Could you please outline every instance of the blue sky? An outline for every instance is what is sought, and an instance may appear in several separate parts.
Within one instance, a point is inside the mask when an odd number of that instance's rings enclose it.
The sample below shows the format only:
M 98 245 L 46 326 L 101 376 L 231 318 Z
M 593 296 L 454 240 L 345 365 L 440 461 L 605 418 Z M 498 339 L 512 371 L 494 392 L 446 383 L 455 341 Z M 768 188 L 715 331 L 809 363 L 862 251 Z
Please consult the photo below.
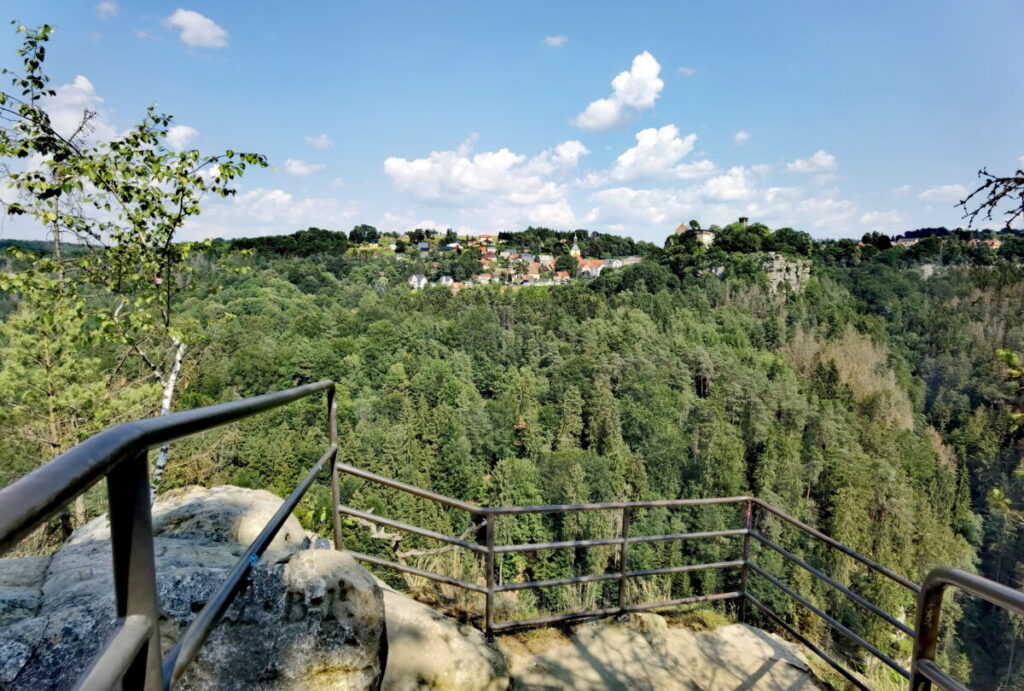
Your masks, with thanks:
M 188 238 L 285 233 L 312 225 L 340 230 L 365 221 L 387 231 L 432 226 L 479 233 L 541 225 L 565 229 L 581 227 L 659 242 L 683 220 L 726 224 L 742 214 L 776 227 L 790 224 L 820 237 L 858 236 L 869 229 L 896 232 L 922 226 L 962 224 L 955 202 L 972 186 L 980 166 L 1006 173 L 1024 165 L 1024 95 L 1020 54 L 1024 6 L 1016 0 L 836 3 L 806 2 L 511 3 L 399 2 L 198 2 L 182 5 L 159 2 L 7 0 L 6 16 L 28 24 L 51 23 L 57 27 L 47 61 L 59 94 L 51 109 L 69 122 L 84 105 L 101 112 L 95 136 L 112 136 L 128 127 L 154 101 L 180 125 L 173 143 L 212 152 L 228 148 L 266 153 L 276 168 L 247 175 L 235 200 L 208 200 L 204 215 L 187 229 Z M 14 66 L 17 38 L 9 31 L 0 37 L 4 65 Z M 36 230 L 6 224 L 0 237 L 37 235 Z

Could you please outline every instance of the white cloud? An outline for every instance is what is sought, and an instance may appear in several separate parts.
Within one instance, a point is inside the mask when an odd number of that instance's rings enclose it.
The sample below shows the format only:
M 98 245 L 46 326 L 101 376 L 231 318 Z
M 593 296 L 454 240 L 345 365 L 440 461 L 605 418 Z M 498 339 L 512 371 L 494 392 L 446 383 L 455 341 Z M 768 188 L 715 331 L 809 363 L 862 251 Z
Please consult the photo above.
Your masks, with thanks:
M 314 136 L 305 136 L 304 139 L 306 143 L 318 149 L 323 150 L 329 149 L 334 147 L 334 143 L 327 134 L 322 133 Z
M 135 32 L 136 37 L 143 40 L 153 38 L 153 34 L 149 31 L 141 29 L 136 29 Z
M 710 199 L 720 201 L 732 201 L 748 199 L 753 196 L 755 189 L 751 173 L 745 167 L 740 166 L 730 168 L 726 174 L 709 179 L 703 184 L 702 191 L 703 195 Z
M 618 157 L 610 172 L 610 177 L 617 181 L 630 181 L 639 179 L 665 176 L 671 173 L 676 163 L 693 150 L 697 137 L 696 133 L 680 138 L 678 128 L 674 125 L 667 125 L 659 129 L 651 128 L 642 130 L 636 134 L 637 145 L 627 150 Z
M 166 138 L 169 146 L 176 151 L 182 151 L 198 135 L 198 131 L 192 127 L 184 125 L 176 125 L 169 128 Z
M 523 168 L 523 172 L 540 175 L 549 175 L 557 171 L 577 167 L 580 157 L 591 153 L 579 140 L 570 140 L 559 144 L 552 149 L 546 150 L 531 159 Z M 463 157 L 471 151 L 471 143 L 465 141 L 458 151 Z
M 890 231 L 903 229 L 906 223 L 906 216 L 895 210 L 884 211 L 866 212 L 860 216 L 860 223 L 872 230 Z
M 912 191 L 911 185 L 903 185 L 893 189 L 893 194 L 900 196 L 908 194 Z
M 958 202 L 968 194 L 968 189 L 962 184 L 935 185 L 930 187 L 917 196 L 922 200 L 934 202 Z
M 92 83 L 84 76 L 78 74 L 72 82 L 56 87 L 54 96 L 47 99 L 45 106 L 55 130 L 66 138 L 74 133 L 80 124 L 85 110 L 95 114 L 88 126 L 91 139 L 108 140 L 116 137 L 117 131 L 109 122 L 106 114 L 100 108 L 103 99 L 98 96 Z
M 682 66 L 677 69 L 678 74 L 688 77 L 695 75 L 698 69 L 690 67 Z
M 590 153 L 580 141 L 566 141 L 531 158 L 503 148 L 496 151 L 473 153 L 474 136 L 452 151 L 434 151 L 424 158 L 410 160 L 402 157 L 390 157 L 384 161 L 384 170 L 398 190 L 421 202 L 449 206 L 462 224 L 479 232 L 519 227 L 528 224 L 560 228 L 578 227 L 579 221 L 568 200 L 571 178 L 581 157 Z
M 611 81 L 613 92 L 611 96 L 591 102 L 584 111 L 577 115 L 573 122 L 577 127 L 589 131 L 607 131 L 622 128 L 641 110 L 652 107 L 664 86 L 664 82 L 659 78 L 660 64 L 649 52 L 645 51 L 633 59 L 630 70 L 622 72 Z
M 742 130 L 740 130 L 733 135 L 733 139 L 734 143 L 738 145 L 743 143 L 749 140 L 751 136 L 749 132 Z
M 228 33 L 213 21 L 200 13 L 179 8 L 171 15 L 163 20 L 167 27 L 179 29 L 179 38 L 187 45 L 194 48 L 218 48 L 227 46 Z
M 568 42 L 568 37 L 563 35 L 548 35 L 543 40 L 544 45 L 551 47 L 558 47 L 562 46 Z
M 838 169 L 837 162 L 835 156 L 822 149 L 816 152 L 810 157 L 806 159 L 799 159 L 787 164 L 787 171 L 797 173 L 818 173 L 834 171 Z
M 673 175 L 680 179 L 695 179 L 704 178 L 713 175 L 718 169 L 712 161 L 704 159 L 700 161 L 677 165 L 672 170 Z
M 770 204 L 774 204 L 793 200 L 800 197 L 804 191 L 798 187 L 769 187 L 764 192 L 764 200 Z
M 826 230 L 829 235 L 842 234 L 848 226 L 850 220 L 856 212 L 856 206 L 852 201 L 830 197 L 819 197 L 802 200 L 795 205 L 795 210 L 798 214 L 799 225 L 818 230 Z
M 290 175 L 297 176 L 306 176 L 314 174 L 323 170 L 326 166 L 323 164 L 313 164 L 297 159 L 287 159 L 284 164 L 285 172 Z
M 105 0 L 97 4 L 96 9 L 97 15 L 104 20 L 113 18 L 118 14 L 119 8 L 118 4 L 113 0 Z
M 258 236 L 272 234 L 285 234 L 313 225 L 326 228 L 343 229 L 354 222 L 360 211 L 360 206 L 330 198 L 297 198 L 292 194 L 281 189 L 256 188 L 228 198 L 211 197 L 203 204 L 203 213 L 186 223 L 184 241 L 210 237 Z

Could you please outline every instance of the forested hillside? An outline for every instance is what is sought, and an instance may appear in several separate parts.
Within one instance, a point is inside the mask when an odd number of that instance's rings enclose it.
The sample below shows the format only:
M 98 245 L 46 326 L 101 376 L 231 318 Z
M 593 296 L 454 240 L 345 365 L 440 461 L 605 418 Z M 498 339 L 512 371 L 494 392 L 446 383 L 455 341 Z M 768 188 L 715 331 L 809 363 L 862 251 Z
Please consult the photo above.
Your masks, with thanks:
M 815 257 L 813 278 L 797 289 L 771 290 L 756 247 L 696 249 L 682 242 L 635 265 L 567 286 L 535 288 L 478 287 L 455 295 L 444 287 L 412 292 L 405 284 L 407 263 L 393 256 L 267 253 L 216 247 L 192 255 L 180 289 L 178 316 L 198 338 L 180 380 L 175 408 L 186 409 L 326 378 L 339 383 L 341 458 L 348 463 L 471 502 L 507 505 L 756 494 L 916 581 L 935 564 L 953 564 L 1019 586 L 1020 440 L 1010 421 L 1014 404 L 995 350 L 1024 347 L 1024 270 L 995 256 L 982 261 L 907 256 L 903 248 L 838 257 L 831 243 L 785 245 L 793 232 L 748 231 L 795 256 Z M 47 330 L 32 306 L 10 295 L 0 343 L 2 394 L 0 482 L 6 483 L 52 454 L 34 430 L 47 420 L 45 405 L 30 392 L 38 378 L 62 379 L 79 437 L 123 418 L 153 412 L 153 386 L 115 343 L 88 339 L 89 323 Z M 322 450 L 325 432 L 321 401 L 291 406 L 175 446 L 162 487 L 224 483 L 288 492 Z M 943 638 L 947 666 L 982 683 L 1006 678 L 1012 626 L 1005 616 L 968 605 L 961 623 L 963 649 Z M 434 550 L 436 542 L 347 523 L 346 540 L 355 549 L 474 580 L 481 566 L 469 553 Z M 452 535 L 474 534 L 467 516 L 347 479 L 341 500 L 353 506 Z M 908 595 L 772 521 L 761 528 L 893 613 L 910 618 L 914 607 Z M 909 657 L 909 641 L 766 551 L 757 560 L 900 660 Z M 504 556 L 497 565 L 502 581 L 535 580 L 616 569 L 617 553 L 611 547 Z M 567 519 L 527 516 L 498 523 L 498 542 L 543 542 L 615 535 L 617 516 L 595 514 Z M 520 592 L 501 604 L 503 617 L 599 606 L 615 599 L 614 584 Z M 684 511 L 650 510 L 634 516 L 634 535 L 741 527 L 741 516 L 732 508 L 708 507 Z M 736 540 L 638 545 L 629 553 L 633 569 L 738 558 L 740 543 Z M 737 572 L 708 572 L 638 579 L 633 596 L 657 599 L 728 590 L 738 586 Z M 756 594 L 824 641 L 827 630 L 779 592 L 752 576 Z M 324 479 L 299 509 L 308 527 L 330 534 L 329 487 Z M 439 591 L 427 594 L 454 609 L 478 605 Z M 57 371 L 49 371 L 36 355 L 52 345 Z M 89 498 L 88 513 L 103 510 L 98 489 Z M 864 669 L 878 681 L 891 678 L 876 665 Z M 838 638 L 831 644 L 855 656 Z

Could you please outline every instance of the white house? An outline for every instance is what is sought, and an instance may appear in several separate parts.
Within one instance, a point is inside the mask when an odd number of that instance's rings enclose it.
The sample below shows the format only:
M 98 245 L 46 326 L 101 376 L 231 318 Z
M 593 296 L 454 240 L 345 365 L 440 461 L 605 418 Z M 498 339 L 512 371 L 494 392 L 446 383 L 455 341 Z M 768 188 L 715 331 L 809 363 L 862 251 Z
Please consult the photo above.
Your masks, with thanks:
M 417 290 L 422 289 L 426 287 L 428 282 L 426 276 L 419 274 L 414 274 L 408 279 L 408 283 L 412 289 Z

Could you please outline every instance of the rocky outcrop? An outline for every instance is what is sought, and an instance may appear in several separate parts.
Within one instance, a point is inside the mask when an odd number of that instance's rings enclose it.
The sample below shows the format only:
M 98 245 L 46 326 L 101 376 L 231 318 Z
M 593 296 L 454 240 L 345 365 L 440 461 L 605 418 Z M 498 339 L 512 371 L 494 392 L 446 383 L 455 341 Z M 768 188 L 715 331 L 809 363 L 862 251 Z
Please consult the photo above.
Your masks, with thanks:
M 306 534 L 296 518 L 290 517 L 252 574 L 251 583 L 229 609 L 182 680 L 179 688 L 313 688 L 373 688 L 383 676 L 387 646 L 382 592 L 373 579 L 346 554 L 329 549 L 328 541 Z M 70 687 L 110 636 L 114 611 L 108 520 L 104 516 L 82 527 L 53 557 L 3 560 L 0 571 L 0 688 L 34 689 Z M 153 507 L 158 596 L 160 600 L 162 647 L 165 653 L 222 582 L 243 551 L 283 502 L 268 492 L 228 487 L 205 489 L 192 487 L 166 493 Z
M 784 285 L 790 290 L 798 292 L 810 278 L 812 264 L 810 260 L 800 259 L 791 259 L 776 253 L 772 253 L 765 256 L 762 266 L 768 276 L 769 286 L 773 294 L 779 293 Z
M 512 658 L 511 665 L 516 688 L 553 690 L 564 689 L 619 689 L 623 691 L 638 689 L 703 689 L 711 691 L 739 689 L 785 689 L 793 691 L 817 689 L 807 664 L 796 647 L 771 634 L 742 624 L 734 624 L 704 633 L 669 627 L 663 618 L 654 614 L 633 614 L 618 621 L 604 620 L 586 624 L 578 628 L 571 640 L 533 656 Z
M 509 688 L 510 681 L 504 656 L 500 651 L 489 645 L 479 630 L 445 617 L 432 609 L 380 583 L 384 596 L 388 642 L 388 662 L 383 685 L 384 691 L 409 691 L 413 689 L 442 689 L 446 691 L 498 691 Z

